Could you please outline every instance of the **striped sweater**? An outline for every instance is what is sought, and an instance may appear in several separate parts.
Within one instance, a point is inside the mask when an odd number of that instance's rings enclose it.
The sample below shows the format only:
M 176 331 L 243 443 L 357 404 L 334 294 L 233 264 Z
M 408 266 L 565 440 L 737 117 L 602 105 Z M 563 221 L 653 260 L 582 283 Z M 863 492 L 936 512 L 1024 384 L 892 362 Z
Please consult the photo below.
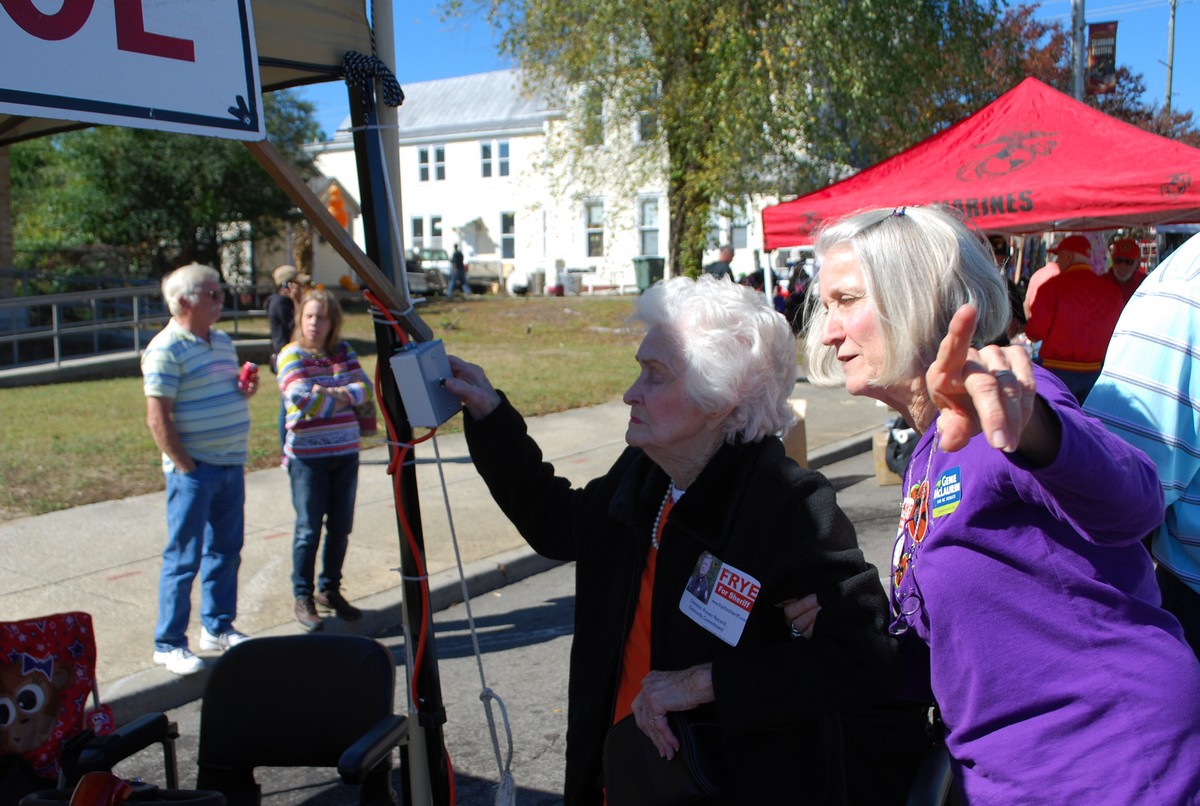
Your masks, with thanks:
M 372 386 L 356 355 L 347 342 L 340 342 L 332 355 L 305 350 L 295 341 L 285 346 L 277 358 L 278 381 L 286 407 L 286 437 L 284 452 L 286 459 L 311 459 L 349 454 L 359 451 L 360 433 L 358 421 L 353 408 L 340 403 L 331 396 L 313 391 L 314 386 L 347 388 L 355 406 L 372 399 Z

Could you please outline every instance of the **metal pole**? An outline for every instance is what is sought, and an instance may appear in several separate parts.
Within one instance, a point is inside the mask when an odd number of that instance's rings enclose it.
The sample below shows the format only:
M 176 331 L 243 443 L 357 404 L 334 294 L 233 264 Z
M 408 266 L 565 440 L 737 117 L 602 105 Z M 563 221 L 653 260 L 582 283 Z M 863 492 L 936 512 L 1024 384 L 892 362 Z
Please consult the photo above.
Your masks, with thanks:
M 444 748 L 443 725 L 446 721 L 431 614 L 425 606 L 420 569 L 424 567 L 423 531 L 416 482 L 415 451 L 409 450 L 406 460 L 395 469 L 401 475 L 395 492 L 403 585 L 404 617 L 408 636 L 426 635 L 421 661 L 406 671 L 415 681 L 416 701 L 409 704 L 418 724 L 410 727 L 410 744 L 406 747 L 410 794 L 404 801 L 415 806 L 451 806 L 451 775 Z M 350 89 L 350 103 L 365 236 L 368 253 L 395 284 L 395 275 L 404 273 L 400 235 L 390 227 L 389 218 L 393 209 L 387 191 L 387 171 L 376 113 L 374 93 L 353 85 Z M 390 365 L 390 357 L 400 347 L 391 328 L 377 322 L 378 399 L 395 427 L 397 443 L 411 443 L 412 433 Z M 395 460 L 399 446 L 389 445 L 389 455 Z M 407 289 L 405 276 L 398 281 Z
M 1173 62 L 1175 17 L 1177 4 L 1176 0 L 1170 0 L 1169 7 L 1168 42 L 1164 107 L 1165 116 L 1169 119 L 1171 113 L 1172 97 Z
M 1084 80 L 1086 67 L 1085 50 L 1085 0 L 1072 0 L 1072 35 L 1073 91 L 1073 97 L 1078 101 L 1084 101 Z

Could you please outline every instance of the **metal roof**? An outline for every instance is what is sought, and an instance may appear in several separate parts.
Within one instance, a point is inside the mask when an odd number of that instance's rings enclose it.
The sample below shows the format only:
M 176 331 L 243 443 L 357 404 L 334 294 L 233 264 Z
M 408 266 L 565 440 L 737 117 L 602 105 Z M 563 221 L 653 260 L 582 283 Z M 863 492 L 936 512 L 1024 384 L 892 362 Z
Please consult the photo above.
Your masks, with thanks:
M 563 115 L 562 111 L 552 105 L 543 94 L 529 91 L 522 86 L 521 73 L 517 68 L 401 85 L 406 98 L 397 111 L 400 142 L 444 140 L 462 137 L 474 138 L 486 133 L 509 134 L 541 131 L 546 121 Z M 350 121 L 347 116 L 334 137 L 333 142 L 348 141 Z

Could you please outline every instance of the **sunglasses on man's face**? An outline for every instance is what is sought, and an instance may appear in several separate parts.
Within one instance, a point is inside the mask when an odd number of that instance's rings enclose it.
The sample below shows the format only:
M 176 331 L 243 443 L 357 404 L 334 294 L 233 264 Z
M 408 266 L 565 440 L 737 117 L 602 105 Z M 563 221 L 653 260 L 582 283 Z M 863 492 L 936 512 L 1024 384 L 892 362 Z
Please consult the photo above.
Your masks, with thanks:
M 1115 258 L 1113 262 L 1119 264 L 1125 264 L 1129 265 L 1138 262 L 1134 259 Z

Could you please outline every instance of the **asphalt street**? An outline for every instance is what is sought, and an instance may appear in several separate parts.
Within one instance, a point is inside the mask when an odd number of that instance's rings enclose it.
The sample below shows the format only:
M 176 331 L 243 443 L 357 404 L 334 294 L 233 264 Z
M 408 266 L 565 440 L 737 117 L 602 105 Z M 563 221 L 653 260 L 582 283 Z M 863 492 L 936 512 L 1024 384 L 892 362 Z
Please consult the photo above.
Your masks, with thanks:
M 486 683 L 504 702 L 513 736 L 511 770 L 520 806 L 548 806 L 562 802 L 568 654 L 573 635 L 573 565 L 561 565 L 470 599 Z M 464 604 L 458 604 L 434 614 L 441 689 L 448 718 L 443 732 L 455 775 L 457 803 L 466 806 L 492 805 L 501 776 L 480 696 L 482 685 Z M 867 451 L 833 463 L 821 469 L 838 491 L 839 503 L 855 523 L 865 555 L 878 568 L 888 566 L 898 510 L 899 487 L 877 484 L 872 456 Z M 357 789 L 340 784 L 335 770 L 270 768 L 257 771 L 265 805 L 357 803 Z M 201 703 L 194 701 L 168 712 L 180 727 L 178 763 L 181 787 L 194 787 Z M 162 783 L 161 757 L 151 749 L 117 767 L 118 774 Z M 397 624 L 377 635 L 397 659 L 397 708 L 406 702 L 404 687 L 404 638 Z M 507 743 L 500 727 L 501 758 L 507 755 Z M 399 789 L 399 771 L 393 777 Z

